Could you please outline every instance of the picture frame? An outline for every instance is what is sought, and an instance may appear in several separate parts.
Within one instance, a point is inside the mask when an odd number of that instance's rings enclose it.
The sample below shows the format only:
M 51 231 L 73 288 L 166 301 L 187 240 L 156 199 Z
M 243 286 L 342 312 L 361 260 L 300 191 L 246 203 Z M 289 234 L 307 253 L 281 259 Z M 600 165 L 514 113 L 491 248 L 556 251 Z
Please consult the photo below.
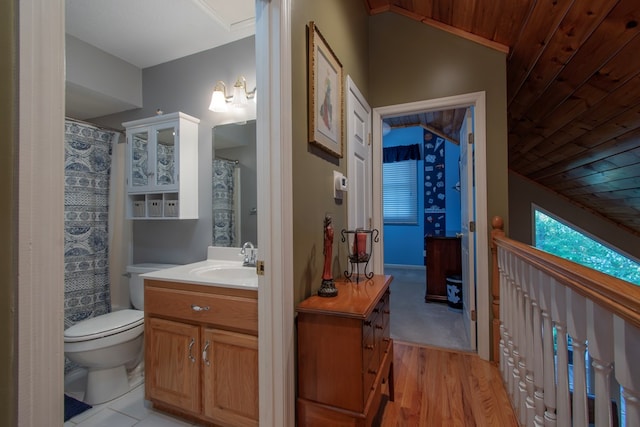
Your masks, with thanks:
M 343 114 L 344 110 L 343 87 L 343 70 L 342 65 L 312 20 L 308 27 L 309 34 L 308 41 L 308 138 L 309 142 L 336 157 L 341 158 L 343 147 Z

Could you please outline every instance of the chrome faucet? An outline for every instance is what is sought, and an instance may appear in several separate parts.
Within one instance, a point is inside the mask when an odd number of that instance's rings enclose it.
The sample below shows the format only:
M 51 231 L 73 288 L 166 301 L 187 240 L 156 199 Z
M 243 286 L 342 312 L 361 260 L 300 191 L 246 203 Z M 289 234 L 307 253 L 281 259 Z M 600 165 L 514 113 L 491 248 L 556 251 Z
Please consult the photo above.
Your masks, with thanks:
M 241 255 L 244 255 L 243 266 L 256 267 L 256 257 L 257 255 L 253 243 L 248 241 L 244 243 L 240 252 Z M 247 252 L 247 249 L 250 249 L 250 252 Z

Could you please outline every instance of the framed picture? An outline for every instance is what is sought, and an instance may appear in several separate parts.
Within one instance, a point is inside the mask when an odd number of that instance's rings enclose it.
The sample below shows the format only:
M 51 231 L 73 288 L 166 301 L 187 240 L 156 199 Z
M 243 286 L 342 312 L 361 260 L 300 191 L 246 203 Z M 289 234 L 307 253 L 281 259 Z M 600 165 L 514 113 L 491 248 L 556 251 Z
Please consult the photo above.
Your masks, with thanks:
M 308 113 L 309 121 L 308 136 L 309 142 L 337 157 L 342 157 L 343 122 L 343 74 L 342 65 L 322 36 L 315 24 L 311 20 L 309 27 L 308 70 L 309 74 L 308 85 L 309 109 Z

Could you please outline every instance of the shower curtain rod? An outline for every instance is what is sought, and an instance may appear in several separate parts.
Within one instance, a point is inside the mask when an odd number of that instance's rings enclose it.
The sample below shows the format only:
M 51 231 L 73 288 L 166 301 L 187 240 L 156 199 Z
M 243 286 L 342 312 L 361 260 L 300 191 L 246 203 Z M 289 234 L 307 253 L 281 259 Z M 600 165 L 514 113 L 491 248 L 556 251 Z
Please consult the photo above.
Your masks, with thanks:
M 216 156 L 215 159 L 222 160 L 224 160 L 232 162 L 236 164 L 237 165 L 239 164 L 239 160 L 230 159 L 219 156 Z
M 115 132 L 123 134 L 124 132 L 123 130 L 119 130 L 117 129 L 99 125 L 86 121 L 66 116 L 65 115 L 65 119 L 74 122 L 91 126 L 95 127 L 101 130 L 103 130 Z M 122 143 L 126 142 L 126 140 L 119 139 L 118 143 Z

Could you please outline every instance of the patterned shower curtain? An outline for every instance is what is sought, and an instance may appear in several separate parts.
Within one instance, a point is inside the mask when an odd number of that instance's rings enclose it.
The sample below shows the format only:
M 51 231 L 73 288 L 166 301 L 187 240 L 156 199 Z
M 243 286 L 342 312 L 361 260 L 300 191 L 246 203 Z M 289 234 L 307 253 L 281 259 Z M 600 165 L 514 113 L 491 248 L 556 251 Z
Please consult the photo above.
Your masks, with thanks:
M 237 246 L 235 239 L 235 216 L 234 195 L 235 187 L 234 178 L 235 162 L 221 159 L 214 159 L 212 170 L 212 190 L 213 198 L 212 202 L 213 228 L 212 246 L 233 247 Z
M 116 133 L 68 120 L 65 123 L 65 230 L 64 237 L 65 289 L 65 329 L 79 321 L 109 312 L 111 309 L 110 304 L 108 232 L 108 207 L 112 146 Z

